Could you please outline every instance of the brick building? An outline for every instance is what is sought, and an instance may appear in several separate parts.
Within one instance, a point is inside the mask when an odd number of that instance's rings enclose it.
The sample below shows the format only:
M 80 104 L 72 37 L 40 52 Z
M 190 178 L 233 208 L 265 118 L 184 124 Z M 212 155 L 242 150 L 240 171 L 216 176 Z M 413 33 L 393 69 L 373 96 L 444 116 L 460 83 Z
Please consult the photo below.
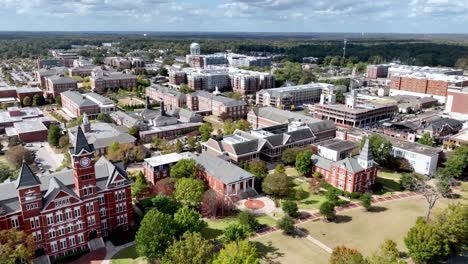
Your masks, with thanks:
M 314 154 L 311 158 L 313 163 L 312 172 L 320 172 L 324 180 L 328 183 L 341 190 L 349 192 L 367 192 L 375 182 L 375 179 L 377 175 L 377 166 L 373 159 L 373 157 L 368 140 L 367 139 L 360 153 L 357 157 L 348 157 L 335 161 Z
M 76 118 L 86 113 L 91 119 L 95 119 L 100 112 L 99 105 L 90 100 L 84 95 L 74 91 L 67 91 L 60 94 L 61 98 L 62 108 L 71 118 Z
M 186 102 L 186 98 L 185 94 L 182 93 L 177 90 L 169 88 L 164 87 L 159 85 L 154 85 L 156 86 L 146 87 L 145 92 L 146 96 L 153 100 L 160 102 L 164 102 L 164 105 L 170 108 L 174 107 L 178 107 L 180 108 L 185 106 Z
M 38 70 L 34 72 L 34 74 L 35 80 L 39 82 L 41 88 L 46 89 L 47 87 L 47 82 L 46 78 L 57 75 L 63 75 L 67 70 L 67 68 L 65 67 L 54 67 L 52 68 L 41 68 Z
M 368 65 L 366 70 L 366 74 L 367 78 L 373 79 L 382 78 L 387 78 L 388 72 L 389 67 L 390 69 L 390 65 Z
M 187 84 L 187 76 L 186 72 L 182 71 L 170 70 L 169 73 L 169 83 L 175 85 Z
M 166 178 L 170 176 L 170 171 L 171 167 L 175 165 L 179 160 L 184 159 L 194 159 L 195 155 L 189 152 L 185 152 L 181 153 L 172 153 L 153 157 L 145 159 L 143 165 L 143 169 L 145 177 L 147 181 L 150 185 L 154 185 L 158 181 L 162 179 Z
M 12 127 L 5 128 L 5 133 L 8 138 L 16 137 L 18 139 L 22 142 L 26 143 L 35 142 L 40 142 L 47 141 L 48 137 L 48 129 L 41 120 L 35 119 L 31 119 L 29 120 L 25 120 L 21 122 L 17 122 L 13 123 Z
M 35 256 L 47 255 L 52 259 L 59 256 L 67 255 L 80 250 L 89 249 L 91 240 L 95 244 L 103 244 L 101 237 L 105 237 L 114 229 L 121 227 L 125 230 L 129 229 L 133 221 L 130 181 L 122 164 L 110 162 L 104 156 L 95 162 L 94 148 L 92 144 L 88 144 L 81 129 L 70 151 L 73 169 L 65 169 L 59 172 L 44 175 L 39 178 L 35 175 L 27 164 L 23 164 L 17 180 L 0 183 L 0 230 L 17 228 L 33 236 L 35 248 Z
M 136 87 L 137 85 L 136 76 L 130 74 L 117 73 L 113 74 L 99 74 L 95 76 L 91 76 L 90 79 L 91 88 L 93 92 L 103 92 L 107 90 L 116 90 L 120 88 L 126 89 Z
M 70 68 L 68 71 L 70 77 L 77 76 L 84 78 L 85 77 L 91 76 L 93 73 L 95 71 L 99 69 L 99 67 L 91 65 L 87 65 L 89 66 L 83 66 Z
M 460 89 L 451 88 L 447 90 L 447 95 L 445 103 L 445 112 L 449 114 L 451 117 L 460 119 L 461 120 L 468 120 L 468 88 Z
M 238 72 L 240 73 L 230 74 L 232 90 L 239 93 L 244 95 L 247 94 L 251 94 L 256 92 L 262 89 L 269 89 L 275 87 L 275 79 L 274 75 L 269 74 L 265 73 L 251 72 Z
M 47 88 L 46 93 L 51 95 L 54 97 L 59 95 L 63 92 L 77 89 L 77 81 L 67 76 L 59 75 L 55 75 L 46 78 L 47 84 Z
M 244 117 L 247 113 L 247 105 L 245 102 L 222 96 L 214 95 L 211 93 L 203 91 L 197 91 L 187 95 L 187 106 L 191 111 L 200 112 L 210 112 L 217 117 L 223 113 L 227 113 L 231 119 L 236 120 Z

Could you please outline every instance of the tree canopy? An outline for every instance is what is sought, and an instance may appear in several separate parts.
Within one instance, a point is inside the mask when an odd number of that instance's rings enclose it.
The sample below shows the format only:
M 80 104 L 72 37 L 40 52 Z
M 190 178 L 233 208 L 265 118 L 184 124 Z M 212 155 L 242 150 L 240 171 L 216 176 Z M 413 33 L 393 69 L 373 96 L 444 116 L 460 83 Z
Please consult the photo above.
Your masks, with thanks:
M 211 242 L 205 239 L 198 233 L 193 233 L 187 232 L 178 240 L 173 242 L 166 250 L 165 254 L 161 261 L 161 264 L 171 264 L 175 263 L 182 264 L 203 264 L 210 263 L 213 255 L 213 246 Z
M 198 166 L 195 160 L 193 159 L 180 159 L 175 165 L 171 167 L 170 172 L 170 176 L 174 178 L 197 178 L 198 176 Z
M 290 193 L 293 184 L 291 178 L 288 177 L 284 174 L 283 174 L 275 172 L 274 173 L 267 175 L 262 184 L 262 188 L 265 193 L 272 195 L 276 197 L 282 197 L 286 196 Z
M 175 199 L 182 204 L 192 207 L 198 207 L 200 204 L 204 193 L 205 187 L 204 182 L 198 179 L 186 178 L 181 178 L 176 182 L 174 196 Z
M 297 154 L 295 164 L 295 166 L 298 172 L 302 175 L 304 175 L 310 172 L 312 168 L 312 163 L 311 159 L 312 153 L 310 150 L 306 150 Z
M 257 250 L 254 244 L 245 240 L 236 242 L 232 242 L 226 245 L 219 253 L 214 259 L 213 264 L 258 264 L 259 262 Z

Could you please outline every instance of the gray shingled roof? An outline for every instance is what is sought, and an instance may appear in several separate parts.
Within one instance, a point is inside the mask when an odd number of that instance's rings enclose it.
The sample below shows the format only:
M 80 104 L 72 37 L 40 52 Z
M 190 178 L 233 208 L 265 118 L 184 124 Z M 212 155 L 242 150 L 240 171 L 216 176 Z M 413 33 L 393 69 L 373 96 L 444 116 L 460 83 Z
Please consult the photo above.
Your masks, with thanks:
M 94 151 L 94 147 L 93 144 L 88 144 L 88 142 L 81 127 L 78 127 L 77 129 L 77 133 L 75 137 L 75 141 L 72 148 L 71 149 L 72 154 L 76 155 L 80 153 L 83 150 L 90 152 Z
M 334 162 L 334 165 L 338 167 L 342 165 L 344 165 L 347 171 L 349 171 L 353 173 L 356 173 L 364 170 L 364 168 L 360 166 L 356 158 L 348 158 L 350 157 Z
M 18 177 L 16 181 L 15 180 L 15 185 L 16 189 L 34 186 L 40 185 L 41 183 L 39 179 L 32 171 L 28 164 L 24 161 L 23 161 L 21 169 Z
M 47 78 L 49 80 L 54 84 L 60 84 L 77 83 L 77 81 L 71 78 L 66 76 L 55 75 Z
M 257 108 L 253 108 L 253 111 L 257 116 L 271 120 L 272 120 L 278 123 L 288 123 L 293 120 L 300 120 L 307 124 L 312 123 L 320 122 L 321 120 L 308 116 L 302 114 L 297 112 L 293 112 L 281 110 L 274 107 L 261 107 Z
M 49 182 L 48 190 L 47 191 L 44 196 L 44 203 L 43 208 L 47 208 L 47 207 L 56 197 L 60 192 L 64 192 L 73 197 L 79 200 L 80 199 L 74 191 L 73 191 L 62 183 L 61 181 L 54 177 L 52 177 Z
M 229 184 L 254 177 L 252 174 L 244 170 L 239 167 L 232 164 L 231 163 L 220 158 L 207 153 L 208 152 L 204 152 L 196 158 L 197 163 L 203 167 L 205 172 L 209 175 L 219 180 L 225 184 Z
M 66 92 L 62 92 L 61 95 L 66 97 L 79 106 L 93 106 L 97 105 L 96 103 L 88 99 L 83 95 L 77 92 L 73 91 L 64 91 Z
M 198 96 L 212 99 L 214 101 L 220 102 L 227 106 L 243 106 L 247 104 L 244 101 L 238 100 L 223 96 L 217 96 L 205 91 L 197 91 L 193 93 L 190 94 L 193 96 Z
M 370 149 L 369 139 L 366 139 L 365 143 L 362 149 L 361 150 L 358 158 L 362 160 L 369 161 L 369 160 L 373 160 L 373 156 L 371 148 Z
M 324 169 L 329 170 L 331 169 L 331 164 L 334 163 L 330 160 L 324 158 L 315 154 L 314 153 L 311 157 L 312 163 L 313 165 Z

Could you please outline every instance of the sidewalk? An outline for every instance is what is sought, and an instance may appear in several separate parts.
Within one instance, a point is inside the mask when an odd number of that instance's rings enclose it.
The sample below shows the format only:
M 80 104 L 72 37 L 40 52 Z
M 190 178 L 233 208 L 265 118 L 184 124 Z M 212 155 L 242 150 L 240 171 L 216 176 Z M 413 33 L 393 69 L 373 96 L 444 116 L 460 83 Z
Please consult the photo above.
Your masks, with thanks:
M 110 241 L 107 241 L 106 243 L 107 253 L 104 258 L 100 264 L 111 264 L 112 262 L 111 258 L 118 252 L 123 249 L 131 246 L 135 244 L 133 241 L 126 244 L 115 247 Z

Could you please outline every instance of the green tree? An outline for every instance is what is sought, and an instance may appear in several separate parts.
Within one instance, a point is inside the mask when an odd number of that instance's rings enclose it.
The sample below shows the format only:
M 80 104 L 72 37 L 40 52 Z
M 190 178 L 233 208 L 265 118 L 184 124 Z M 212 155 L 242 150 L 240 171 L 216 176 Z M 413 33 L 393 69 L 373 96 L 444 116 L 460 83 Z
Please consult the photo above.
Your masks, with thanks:
M 449 244 L 446 235 L 441 232 L 438 228 L 427 223 L 422 218 L 418 218 L 415 225 L 409 231 L 404 239 L 405 244 L 408 249 L 408 253 L 415 263 L 434 263 L 447 257 L 450 251 Z
M 31 106 L 31 104 L 32 102 L 30 97 L 29 96 L 25 96 L 23 99 L 22 104 L 23 102 L 23 106 Z
M 164 67 L 160 67 L 158 71 L 158 74 L 162 76 L 168 76 L 169 74 L 168 75 L 168 70 Z
M 262 184 L 262 188 L 265 193 L 272 195 L 276 197 L 283 197 L 288 195 L 291 191 L 293 183 L 292 182 L 291 178 L 288 177 L 284 174 L 276 173 L 276 172 L 272 174 L 267 175 Z
M 366 193 L 361 196 L 360 201 L 361 206 L 362 206 L 367 210 L 369 210 L 372 204 L 372 195 L 367 193 Z
M 176 178 L 194 178 L 194 179 L 198 177 L 198 166 L 195 160 L 193 159 L 180 159 L 175 165 L 171 167 L 170 174 L 171 177 Z
M 248 238 L 251 233 L 250 227 L 246 225 L 242 225 L 238 223 L 232 223 L 225 228 L 223 233 L 223 237 L 227 242 L 236 241 L 240 241 L 245 239 Z
M 432 137 L 429 135 L 431 134 L 427 132 L 423 134 L 421 138 L 419 138 L 417 142 L 421 144 L 429 146 L 433 146 L 434 145 Z
M 253 160 L 249 162 L 247 166 L 247 170 L 255 176 L 256 180 L 259 180 L 260 182 L 267 176 L 268 172 L 266 165 L 266 162 L 265 162 L 261 160 Z
M 398 250 L 397 245 L 394 241 L 389 239 L 385 239 L 383 243 L 380 245 L 378 250 L 372 254 L 368 261 L 369 264 L 402 264 L 407 263 L 399 258 L 400 254 Z
M 134 127 L 132 127 L 128 129 L 128 134 L 138 139 L 140 138 L 139 132 L 138 128 Z
M 183 152 L 184 148 L 184 144 L 179 140 L 178 139 L 175 145 L 175 152 L 179 153 Z
M 236 128 L 236 124 L 229 118 L 223 123 L 223 131 L 224 135 L 232 135 Z
M 189 88 L 189 86 L 185 84 L 181 84 L 183 85 L 180 85 L 179 91 L 184 94 L 188 94 L 194 92 L 194 90 Z
M 176 182 L 174 196 L 175 199 L 182 204 L 192 207 L 197 207 L 200 205 L 204 191 L 205 187 L 204 182 L 198 179 L 186 178 L 181 178 Z
M 59 127 L 55 125 L 51 125 L 49 128 L 48 133 L 48 143 L 51 145 L 56 147 L 59 146 L 59 142 L 61 135 L 60 129 Z
M 308 150 L 306 150 L 302 152 L 298 154 L 297 153 L 295 164 L 296 170 L 302 175 L 304 175 L 310 172 L 312 167 L 312 162 L 311 160 L 312 152 Z
M 248 227 L 249 229 L 249 231 L 254 232 L 259 225 L 258 221 L 253 214 L 248 211 L 243 211 L 241 212 L 240 212 L 238 217 L 239 219 L 238 221 L 240 225 L 243 225 Z
M 468 247 L 467 243 L 468 239 L 468 204 L 456 203 L 458 204 L 449 204 L 447 208 L 435 214 L 431 223 L 433 225 L 437 227 L 439 231 L 447 237 L 448 243 L 450 250 L 451 254 L 456 254 L 463 251 Z
M 212 125 L 209 123 L 204 123 L 199 127 L 199 131 L 201 134 L 201 141 L 205 142 L 206 141 L 211 137 L 211 134 L 213 131 Z
M 465 177 L 468 173 L 467 164 L 468 166 L 468 145 L 462 145 L 455 149 L 445 163 L 445 167 L 443 171 L 443 174 L 448 176 L 451 177 L 457 178 L 461 178 Z
M 167 196 L 163 194 L 158 194 L 150 199 L 150 205 L 146 209 L 150 209 L 154 208 L 161 212 L 172 216 L 173 215 L 179 210 L 180 206 L 180 204 L 175 200 L 171 197 Z
M 107 123 L 113 123 L 113 121 L 110 115 L 106 113 L 102 112 L 103 113 L 98 114 L 97 119 L 99 121 Z
M 211 242 L 205 239 L 198 233 L 193 233 L 187 232 L 178 240 L 173 242 L 166 250 L 164 256 L 161 261 L 161 264 L 171 264 L 175 263 L 182 264 L 202 264 L 211 263 L 213 252 L 213 246 Z
M 299 216 L 298 210 L 298 206 L 296 202 L 292 200 L 284 200 L 282 203 L 282 209 L 285 213 L 291 217 L 295 218 Z
M 61 97 L 62 96 L 58 95 L 53 99 L 55 99 L 55 103 L 60 106 L 62 105 L 61 101 Z
M 135 178 L 135 181 L 131 188 L 132 190 L 132 196 L 137 197 L 141 194 L 142 191 L 146 188 L 148 184 L 147 183 L 144 175 L 142 171 L 140 169 L 137 174 Z
M 236 129 L 242 130 L 243 131 L 247 131 L 251 129 L 250 123 L 246 120 L 244 119 L 240 119 L 236 122 L 235 126 L 236 124 Z
M 69 136 L 67 135 L 62 135 L 59 140 L 59 147 L 62 148 L 66 148 L 68 147 L 70 142 L 69 140 Z
M 182 206 L 174 215 L 174 219 L 178 227 L 180 235 L 186 232 L 199 232 L 207 225 L 205 221 L 202 220 L 202 216 L 195 210 L 187 206 Z
M 287 216 L 284 216 L 277 222 L 278 226 L 285 234 L 290 235 L 294 235 L 295 233 L 294 220 L 291 216 L 285 215 Z
M 301 152 L 305 150 L 305 148 L 293 147 L 295 148 L 290 148 L 283 151 L 281 158 L 281 161 L 286 165 L 294 165 L 296 161 L 296 156 Z
M 146 213 L 136 234 L 135 240 L 137 253 L 141 256 L 145 256 L 149 261 L 153 262 L 163 256 L 167 247 L 172 243 L 176 233 L 176 225 L 171 216 L 162 213 L 155 209 L 153 209 Z
M 214 259 L 213 264 L 259 264 L 258 254 L 255 245 L 248 241 L 244 240 L 245 241 L 233 242 L 226 245 L 219 253 Z
M 335 188 L 329 188 L 325 194 L 326 200 L 336 205 L 339 200 L 339 198 L 340 190 L 339 190 Z
M 341 104 L 345 103 L 345 95 L 344 97 L 343 92 L 339 91 L 336 94 L 336 102 L 339 103 L 343 103 Z
M 323 203 L 322 204 L 319 209 L 321 215 L 324 216 L 327 221 L 331 221 L 335 220 L 336 216 L 335 209 L 335 205 L 333 202 L 327 201 Z
M 390 156 L 391 158 L 392 145 L 390 141 L 379 135 L 375 134 L 374 134 L 369 137 L 368 136 L 370 146 L 373 156 L 377 163 L 386 164 L 388 164 L 389 158 Z M 360 143 L 360 146 L 361 150 L 364 145 L 366 138 L 363 138 Z
M 417 180 L 415 175 L 406 173 L 407 174 L 403 174 L 400 180 L 400 184 L 402 185 L 405 190 L 411 191 L 415 191 L 416 185 Z
M 13 228 L 8 230 L 0 230 L 0 250 L 1 254 L 0 263 L 4 264 L 27 263 L 32 263 L 33 254 L 35 246 L 31 235 L 28 235 L 22 231 Z
M 197 141 L 196 140 L 194 137 L 188 137 L 187 142 L 188 145 L 191 151 L 195 150 Z
M 35 106 L 40 106 L 45 104 L 45 100 L 43 96 L 37 94 L 33 96 L 32 105 Z
M 366 264 L 366 261 L 362 254 L 356 249 L 350 248 L 348 248 L 344 246 L 338 246 L 334 248 L 329 260 L 329 264 Z

